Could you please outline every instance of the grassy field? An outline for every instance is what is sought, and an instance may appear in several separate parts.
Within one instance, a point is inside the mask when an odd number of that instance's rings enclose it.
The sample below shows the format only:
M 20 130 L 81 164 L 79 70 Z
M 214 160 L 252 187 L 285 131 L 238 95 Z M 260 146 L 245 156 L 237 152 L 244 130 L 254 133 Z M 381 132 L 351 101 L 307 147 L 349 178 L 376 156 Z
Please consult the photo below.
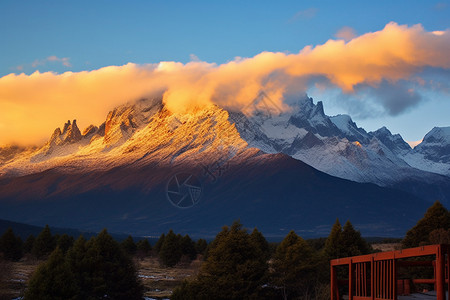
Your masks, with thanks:
M 161 266 L 157 258 L 153 257 L 149 257 L 142 259 L 134 259 L 138 269 L 138 275 L 144 286 L 145 291 L 144 296 L 156 299 L 165 299 L 170 297 L 174 288 L 178 285 L 185 279 L 197 274 L 202 263 L 201 258 L 188 263 L 182 263 L 172 268 L 166 268 Z M 33 259 L 25 258 L 18 262 L 11 263 L 2 268 L 1 272 L 7 276 L 5 284 L 0 287 L 0 300 L 11 300 L 23 296 L 28 280 L 41 262 Z M 8 274 L 4 273 L 8 269 Z

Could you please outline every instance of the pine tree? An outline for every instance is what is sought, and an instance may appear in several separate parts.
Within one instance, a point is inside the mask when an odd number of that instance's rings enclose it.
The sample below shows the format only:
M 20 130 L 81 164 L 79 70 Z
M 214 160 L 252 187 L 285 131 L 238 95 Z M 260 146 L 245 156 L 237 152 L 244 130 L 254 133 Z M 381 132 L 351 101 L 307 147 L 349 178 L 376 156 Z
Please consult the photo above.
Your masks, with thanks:
M 92 268 L 88 267 L 87 277 L 96 283 L 89 295 L 100 298 L 106 295 L 112 299 L 142 299 L 142 287 L 137 277 L 137 271 L 131 259 L 123 250 L 117 242 L 108 234 L 106 230 L 104 230 L 96 236 L 98 237 L 92 238 L 86 244 L 87 251 L 84 260 L 89 262 Z
M 32 253 L 34 255 L 38 258 L 42 258 L 46 256 L 52 252 L 55 248 L 56 244 L 54 239 L 52 236 L 50 229 L 48 225 L 45 226 L 45 227 L 38 236 L 35 241 L 33 246 Z
M 260 248 L 250 237 L 246 229 L 243 229 L 239 222 L 234 222 L 230 228 L 225 226 L 210 245 L 207 258 L 202 267 L 199 275 L 196 280 L 183 283 L 184 284 L 173 292 L 172 299 L 257 299 L 262 287 L 266 282 L 266 277 L 268 268 L 267 263 Z
M 70 271 L 70 267 L 64 258 L 63 253 L 58 247 L 52 253 L 47 261 L 40 265 L 33 275 L 29 282 L 28 288 L 25 295 L 25 300 L 56 299 L 78 299 L 77 295 L 79 295 L 79 287 L 76 285 L 74 273 Z
M 269 244 L 261 232 L 256 229 L 255 227 L 250 236 L 250 238 L 253 242 L 255 244 L 260 248 L 265 258 L 268 259 L 270 258 L 270 249 Z
M 66 234 L 64 234 L 60 236 L 59 237 L 57 240 L 57 247 L 59 247 L 63 253 L 64 254 L 72 247 L 74 242 L 74 238 L 73 237 Z
M 137 249 L 137 252 L 140 257 L 145 257 L 149 255 L 150 255 L 152 248 L 148 240 L 149 239 L 141 239 L 143 240 L 139 240 L 136 245 Z
M 299 298 L 303 297 L 307 299 L 311 297 L 312 289 L 319 280 L 318 278 L 320 271 L 317 269 L 319 265 L 319 258 L 314 251 L 305 240 L 300 237 L 292 230 L 285 238 L 277 248 L 274 257 L 272 267 L 274 271 L 273 275 L 273 279 L 275 286 L 281 287 L 282 296 L 284 299 L 293 298 Z
M 341 252 L 343 252 L 342 249 L 341 240 L 342 228 L 340 224 L 339 219 L 336 219 L 336 221 L 333 226 L 329 235 L 325 243 L 324 249 L 323 249 L 325 257 L 329 260 L 337 258 L 343 257 Z
M 131 259 L 114 239 L 104 230 L 96 236 L 87 241 L 82 237 L 78 238 L 65 256 L 59 247 L 52 253 L 48 261 L 43 263 L 38 269 L 30 281 L 30 287 L 26 295 L 26 299 L 136 299 L 142 299 L 143 289 L 137 277 L 137 271 Z
M 168 267 L 172 267 L 176 265 L 180 260 L 182 254 L 180 246 L 180 241 L 179 237 L 177 237 L 171 229 L 165 237 L 159 252 L 159 257 L 162 264 Z
M 137 247 L 135 243 L 131 235 L 129 235 L 121 244 L 122 247 L 128 255 L 133 256 L 135 253 L 136 255 Z
M 158 254 L 159 254 L 161 248 L 164 242 L 165 238 L 165 234 L 163 233 L 155 244 L 154 249 L 157 255 Z
M 189 236 L 190 235 L 186 235 L 180 239 L 180 246 L 183 257 L 184 256 L 189 258 L 189 260 L 192 260 L 196 258 L 197 253 L 195 249 L 195 244 Z
M 369 254 L 371 249 L 367 242 L 362 238 L 360 232 L 355 230 L 349 219 L 345 224 L 342 232 L 340 238 L 341 251 L 340 256 L 343 257 L 357 256 L 360 255 Z
M 405 248 L 418 247 L 416 246 L 426 245 L 430 244 L 430 233 L 435 230 L 441 228 L 445 230 L 450 229 L 450 214 L 448 210 L 437 200 L 427 211 L 422 219 L 420 219 L 416 225 L 408 231 L 403 241 L 402 242 L 402 246 Z
M 24 253 L 31 253 L 35 240 L 35 239 L 34 235 L 29 235 L 25 242 L 23 246 Z
M 206 250 L 208 246 L 208 245 L 205 239 L 198 239 L 195 245 L 196 251 L 198 254 L 205 255 Z
M 0 241 L 0 253 L 1 251 L 3 253 L 3 257 L 7 260 L 13 261 L 17 261 L 21 258 L 23 253 L 22 244 L 20 237 L 16 237 L 12 229 L 10 228 L 6 230 L 6 232 L 1 236 Z

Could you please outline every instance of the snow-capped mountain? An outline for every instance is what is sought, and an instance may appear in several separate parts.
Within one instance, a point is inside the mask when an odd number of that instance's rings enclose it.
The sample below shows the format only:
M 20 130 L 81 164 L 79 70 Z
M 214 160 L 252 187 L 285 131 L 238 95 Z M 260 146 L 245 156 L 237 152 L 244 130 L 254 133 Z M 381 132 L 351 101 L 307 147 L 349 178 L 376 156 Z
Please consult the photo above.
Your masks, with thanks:
M 216 106 L 212 106 L 185 114 L 171 114 L 163 107 L 161 99 L 144 99 L 137 102 L 120 106 L 109 113 L 105 122 L 98 127 L 91 125 L 84 130 L 82 135 L 76 124 L 76 120 L 64 124 L 63 130 L 57 127 L 49 140 L 44 146 L 33 152 L 20 153 L 8 161 L 4 161 L 0 168 L 0 175 L 7 177 L 31 174 L 53 168 L 65 168 L 71 171 L 104 170 L 128 164 L 141 165 L 151 161 L 174 164 L 186 161 L 206 163 L 220 159 L 229 159 L 244 151 L 258 153 L 258 149 L 250 149 L 245 141 L 241 139 L 233 124 L 228 121 L 228 112 Z
M 406 158 L 412 153 L 419 152 L 424 146 L 417 146 L 416 150 L 412 150 L 399 134 L 392 135 L 390 131 L 384 127 L 374 132 L 367 133 L 364 129 L 357 127 L 349 115 L 340 115 L 332 117 L 325 115 L 322 102 L 314 104 L 312 98 L 305 97 L 292 106 L 292 110 L 275 116 L 264 115 L 264 111 L 258 111 L 253 115 L 247 116 L 242 113 L 235 113 L 230 115 L 231 121 L 236 123 L 236 127 L 241 135 L 250 145 L 269 153 L 283 152 L 320 170 L 331 175 L 359 182 L 370 182 L 385 186 L 391 186 L 400 181 L 411 179 L 427 177 L 423 180 L 442 180 L 429 172 L 450 175 L 431 168 L 421 168 L 419 164 L 411 166 Z M 445 153 L 450 153 L 443 147 L 439 153 L 436 149 L 434 158 L 445 159 Z M 442 137 L 437 144 L 443 143 Z
M 412 150 L 403 154 L 403 159 L 413 167 L 427 171 L 450 176 L 450 127 L 434 127 L 431 131 L 426 134 L 421 143 Z
M 322 102 L 313 103 L 313 99 L 306 96 L 298 100 L 287 113 L 270 109 L 271 102 L 265 103 L 250 114 L 228 111 L 213 105 L 187 114 L 171 114 L 164 107 L 161 99 L 145 99 L 118 107 L 109 113 L 104 123 L 98 126 L 90 125 L 81 133 L 75 121 L 66 123 L 62 130 L 57 127 L 47 143 L 38 150 L 21 153 L 15 148 L 9 150 L 10 155 L 0 163 L 0 175 L 24 175 L 62 165 L 72 165 L 76 168 L 100 169 L 135 161 L 139 157 L 161 161 L 199 160 L 206 156 L 213 160 L 220 156 L 231 158 L 240 151 L 256 148 L 266 153 L 284 153 L 330 175 L 359 182 L 369 182 L 384 186 L 391 186 L 409 179 L 431 182 L 444 180 L 432 173 L 450 176 L 450 128 L 435 128 L 426 135 L 421 144 L 412 150 L 399 134 L 393 135 L 385 126 L 372 133 L 358 127 L 349 115 L 325 116 Z M 265 101 L 266 94 L 261 93 L 258 101 Z
M 122 231 L 131 226 L 137 231 L 143 224 L 164 230 L 171 228 L 200 230 L 205 224 L 214 233 L 213 225 L 219 227 L 237 218 L 251 220 L 252 224 L 275 234 L 284 227 L 313 232 L 332 224 L 336 217 L 350 220 L 374 234 L 410 226 L 429 204 L 437 198 L 445 203 L 450 200 L 450 178 L 412 166 L 408 159 L 434 160 L 445 166 L 446 134 L 436 132 L 423 140 L 430 146 L 411 150 L 399 135 L 393 135 L 385 128 L 369 133 L 355 124 L 349 116 L 343 115 L 332 117 L 325 115 L 322 102 L 315 104 L 311 98 L 306 97 L 293 104 L 290 111 L 257 107 L 251 114 L 231 111 L 212 105 L 182 114 L 171 113 L 165 107 L 161 99 L 144 99 L 118 107 L 109 113 L 102 124 L 92 125 L 81 131 L 75 120 L 69 121 L 62 128 L 56 128 L 46 144 L 39 148 L 25 149 L 10 147 L 0 149 L 0 217 L 43 224 L 53 221 L 57 226 L 78 227 L 94 230 L 106 224 L 117 231 Z M 167 191 L 170 181 L 177 174 L 190 174 L 201 179 L 205 199 L 192 209 L 180 211 L 169 204 Z M 371 211 L 361 215 L 365 207 L 372 207 Z M 186 191 L 199 193 L 199 189 L 191 188 Z M 259 100 L 263 101 L 266 96 L 262 93 Z M 384 211 L 387 205 L 391 206 L 389 212 Z

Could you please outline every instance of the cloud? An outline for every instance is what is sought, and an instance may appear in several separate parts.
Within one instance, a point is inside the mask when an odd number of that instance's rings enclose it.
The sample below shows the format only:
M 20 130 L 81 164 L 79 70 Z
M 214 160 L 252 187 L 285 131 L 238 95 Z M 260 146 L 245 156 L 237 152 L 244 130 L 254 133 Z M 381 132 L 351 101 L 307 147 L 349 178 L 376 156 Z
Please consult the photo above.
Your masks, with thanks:
M 421 102 L 422 97 L 410 82 L 400 81 L 393 83 L 383 80 L 380 84 L 375 87 L 370 86 L 358 87 L 364 93 L 368 94 L 377 101 L 377 104 L 381 106 L 386 113 L 392 116 L 396 116 L 412 108 Z
M 311 19 L 315 17 L 318 11 L 318 9 L 316 8 L 309 8 L 307 9 L 298 11 L 289 21 L 291 23 L 295 22 L 299 20 L 307 20 Z
M 69 60 L 70 59 L 66 57 L 60 58 L 56 56 L 50 56 L 46 59 L 50 62 L 60 62 L 63 66 L 70 67 L 72 66 Z
M 346 26 L 344 27 L 342 27 L 335 35 L 338 39 L 342 39 L 345 41 L 349 41 L 354 38 L 356 37 L 356 33 L 354 29 L 350 27 Z
M 438 2 L 440 3 L 436 3 L 434 6 L 434 9 L 439 11 L 443 11 L 444 10 L 448 7 L 448 3 L 442 2 Z
M 437 34 L 425 31 L 421 25 L 407 26 L 389 23 L 380 31 L 363 34 L 348 41 L 340 40 L 330 40 L 323 44 L 314 47 L 308 46 L 295 54 L 276 52 L 263 52 L 251 58 L 239 58 L 221 65 L 194 60 L 184 64 L 177 62 L 161 62 L 157 64 L 112 66 L 93 71 L 57 73 L 10 74 L 0 78 L 0 120 L 5 126 L 0 129 L 0 144 L 13 142 L 36 143 L 47 139 L 55 127 L 60 125 L 68 119 L 77 119 L 81 127 L 103 122 L 108 111 L 121 103 L 160 93 L 168 109 L 174 112 L 182 112 L 196 107 L 213 104 L 237 110 L 246 107 L 263 89 L 280 109 L 288 109 L 283 100 L 305 92 L 310 85 L 315 84 L 341 89 L 344 93 L 357 100 L 368 113 L 373 107 L 377 113 L 400 114 L 421 101 L 418 85 L 422 88 L 439 88 L 438 81 L 447 76 L 434 76 L 432 86 L 428 77 L 438 69 L 447 75 L 450 68 L 450 30 Z M 365 95 L 371 95 L 375 102 L 365 100 Z M 418 74 L 423 82 L 419 85 Z M 60 57 L 53 60 L 61 62 Z M 427 69 L 428 75 L 422 72 Z
M 201 61 L 198 57 L 198 56 L 194 54 L 190 54 L 189 57 L 190 57 L 190 61 Z
M 60 63 L 65 67 L 72 67 L 72 65 L 70 62 L 70 58 L 66 57 L 60 58 L 56 56 L 53 55 L 43 59 L 38 59 L 34 60 L 31 64 L 23 64 L 15 67 L 14 69 L 18 71 L 23 71 L 27 68 L 31 68 L 35 69 L 39 67 L 40 66 L 44 66 L 48 64 L 49 62 L 54 63 Z

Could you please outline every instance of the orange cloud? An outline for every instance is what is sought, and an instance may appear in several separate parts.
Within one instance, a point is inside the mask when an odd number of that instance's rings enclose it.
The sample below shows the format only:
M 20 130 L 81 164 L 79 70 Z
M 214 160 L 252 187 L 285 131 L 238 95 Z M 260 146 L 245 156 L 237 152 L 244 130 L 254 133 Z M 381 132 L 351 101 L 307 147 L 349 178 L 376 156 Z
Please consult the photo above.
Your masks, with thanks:
M 413 76 L 426 67 L 450 69 L 450 31 L 426 32 L 420 24 L 411 27 L 390 23 L 382 30 L 355 37 L 347 42 L 343 40 L 329 40 L 325 44 L 314 47 L 308 46 L 296 54 L 264 52 L 250 58 L 238 58 L 225 64 L 220 65 L 194 60 L 186 64 L 172 62 L 144 65 L 129 64 L 122 66 L 112 66 L 93 71 L 57 73 L 10 74 L 0 78 L 0 144 L 18 142 L 25 144 L 37 143 L 47 139 L 55 127 L 62 125 L 66 120 L 76 118 L 80 127 L 101 123 L 110 109 L 124 102 L 164 92 L 163 100 L 171 111 L 180 112 L 190 108 L 214 103 L 225 107 L 244 108 L 263 90 L 279 107 L 283 108 L 283 95 L 306 88 L 310 78 L 321 77 L 348 93 L 354 92 L 356 85 L 365 84 L 376 88 L 383 82 L 395 83 L 400 80 L 413 80 Z

